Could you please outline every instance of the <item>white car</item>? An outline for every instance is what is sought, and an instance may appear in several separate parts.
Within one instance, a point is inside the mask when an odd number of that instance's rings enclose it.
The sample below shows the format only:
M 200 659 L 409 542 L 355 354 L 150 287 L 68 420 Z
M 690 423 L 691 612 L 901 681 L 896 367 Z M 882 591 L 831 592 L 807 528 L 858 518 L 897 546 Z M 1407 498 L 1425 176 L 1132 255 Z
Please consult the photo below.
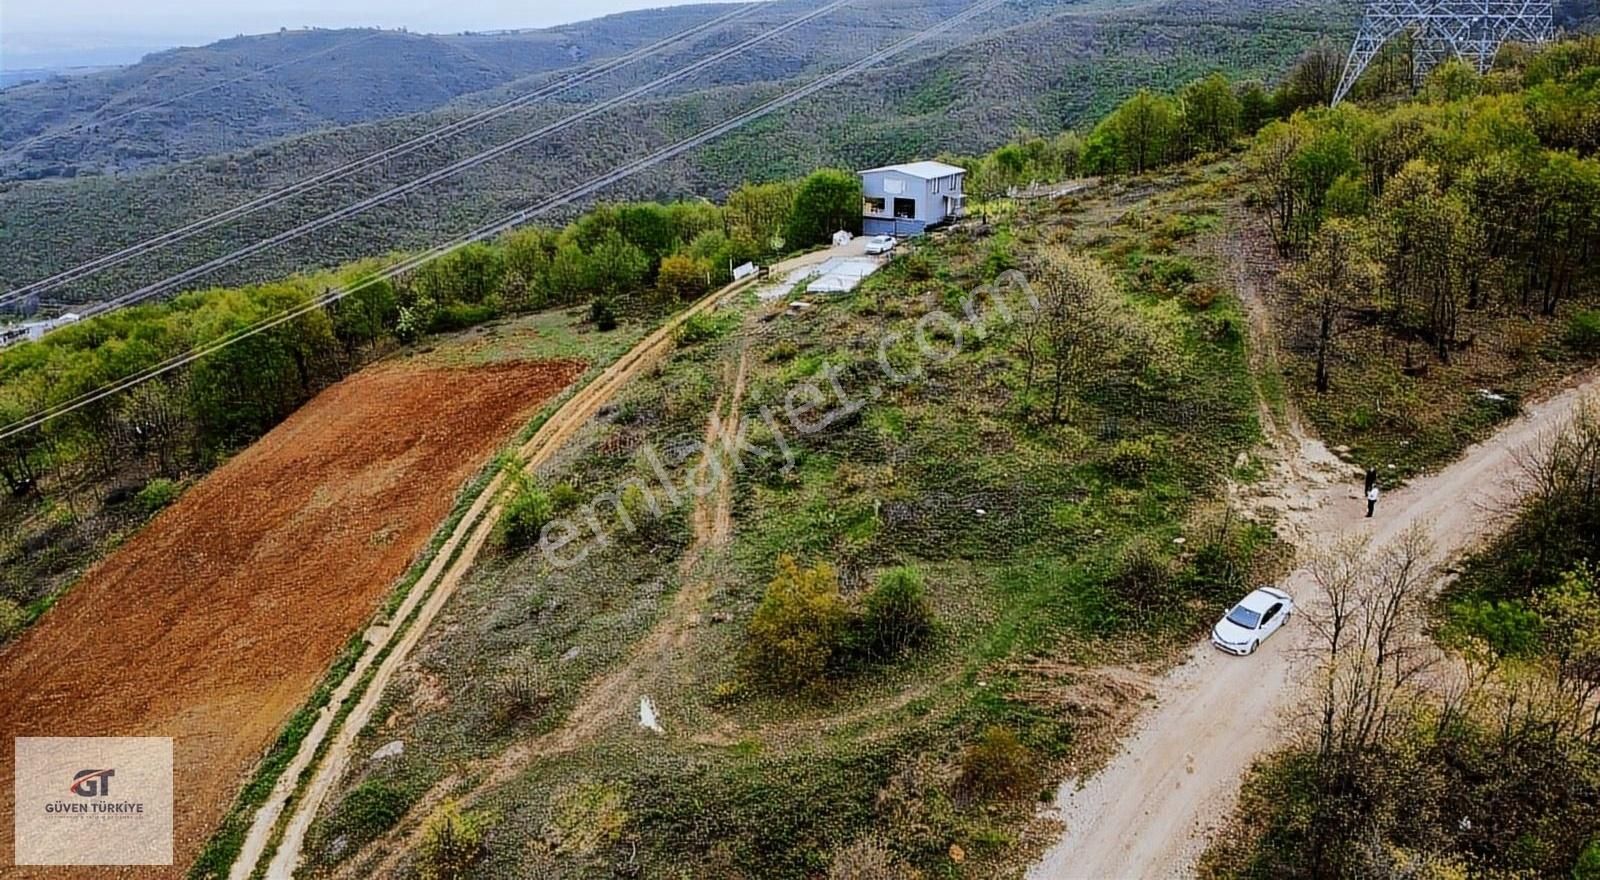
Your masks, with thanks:
M 1253 654 L 1261 644 L 1290 620 L 1294 610 L 1294 602 L 1287 593 L 1272 587 L 1262 587 L 1251 593 L 1229 611 L 1213 628 L 1211 638 L 1213 645 L 1230 653 L 1241 656 Z
M 893 236 L 881 235 L 869 239 L 866 245 L 866 254 L 874 256 L 889 254 L 897 245 L 897 241 Z

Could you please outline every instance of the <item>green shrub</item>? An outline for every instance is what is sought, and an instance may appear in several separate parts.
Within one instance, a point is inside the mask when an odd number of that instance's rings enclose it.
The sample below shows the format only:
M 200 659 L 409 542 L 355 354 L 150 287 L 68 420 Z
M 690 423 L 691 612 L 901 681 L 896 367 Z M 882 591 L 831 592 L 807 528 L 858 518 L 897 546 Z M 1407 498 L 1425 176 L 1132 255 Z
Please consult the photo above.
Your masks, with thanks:
M 24 609 L 16 602 L 5 598 L 0 598 L 0 644 L 6 641 L 21 631 L 27 620 L 27 615 Z
M 992 280 L 1006 272 L 1020 267 L 1020 262 L 1016 256 L 1014 239 L 1009 231 L 1002 231 L 991 240 L 981 271 L 982 278 Z
M 418 871 L 423 880 L 465 880 L 485 854 L 484 839 L 485 833 L 483 817 L 473 813 L 464 813 L 453 803 L 447 803 L 431 816 L 427 822 L 420 846 Z
M 824 682 L 844 643 L 850 611 L 840 593 L 837 576 L 832 567 L 824 563 L 808 569 L 801 568 L 792 556 L 784 555 L 778 561 L 778 569 L 748 627 L 747 664 L 754 677 L 768 685 L 793 690 L 815 688 Z
M 700 313 L 689 317 L 677 330 L 677 340 L 680 345 L 689 346 L 713 340 L 725 333 L 728 328 L 728 322 L 705 313 Z
M 1519 600 L 1467 600 L 1454 605 L 1450 609 L 1452 628 L 1464 635 L 1480 639 L 1500 655 L 1508 657 L 1529 656 L 1539 648 L 1541 617 Z
M 1169 292 L 1176 292 L 1198 280 L 1197 270 L 1189 261 L 1179 258 L 1151 261 L 1151 277 L 1155 284 Z
M 393 826 L 405 813 L 412 801 L 412 796 L 388 779 L 374 777 L 364 780 L 353 788 L 339 805 L 335 822 L 358 842 L 364 842 L 375 838 Z
M 860 633 L 858 643 L 871 659 L 888 659 L 898 657 L 925 642 L 932 632 L 934 621 L 932 610 L 927 598 L 923 575 L 914 568 L 900 567 L 884 572 L 873 589 L 865 596 L 863 612 L 857 624 Z
M 538 487 L 526 486 L 518 490 L 506 506 L 497 528 L 498 543 L 502 548 L 510 550 L 523 549 L 533 546 L 539 541 L 543 528 L 554 518 L 554 508 L 548 495 Z
M 876 838 L 864 838 L 835 853 L 829 865 L 827 880 L 908 880 L 919 875 L 908 867 L 884 841 Z
M 589 319 L 599 332 L 608 332 L 617 328 L 618 321 L 614 305 L 608 297 L 596 297 L 591 304 L 589 312 Z
M 1576 863 L 1573 868 L 1572 875 L 1573 880 L 1600 880 L 1600 836 L 1589 842 L 1581 852 Z
M 1036 786 L 1037 775 L 1032 754 L 1011 729 L 999 726 L 992 726 L 987 728 L 976 742 L 968 746 L 961 759 L 960 783 L 966 791 L 980 797 L 993 799 L 1018 798 L 1032 793 Z
M 571 483 L 560 483 L 551 488 L 549 495 L 552 511 L 556 515 L 563 515 L 579 507 L 582 502 L 582 496 Z
M 497 312 L 492 304 L 455 303 L 441 308 L 433 315 L 429 328 L 430 332 L 445 333 L 466 329 L 490 321 L 496 317 Z
M 1101 460 L 1101 467 L 1107 474 L 1121 482 L 1133 484 L 1142 484 L 1159 463 L 1160 453 L 1155 443 L 1149 437 L 1132 440 L 1123 440 L 1116 442 Z
M 775 344 L 767 351 L 764 360 L 769 363 L 781 364 L 791 361 L 798 356 L 800 350 L 795 342 L 788 340 L 782 340 Z
M 1107 583 L 1111 591 L 1123 606 L 1136 610 L 1142 614 L 1156 611 L 1167 604 L 1166 599 L 1174 580 L 1174 565 L 1151 540 L 1140 538 L 1129 542 L 1119 553 Z
M 1577 313 L 1569 319 L 1565 336 L 1565 344 L 1573 350 L 1586 355 L 1600 355 L 1600 310 L 1591 310 Z
M 179 485 L 172 480 L 163 478 L 151 479 L 135 497 L 139 505 L 147 514 L 153 514 L 165 508 L 175 501 L 181 492 Z

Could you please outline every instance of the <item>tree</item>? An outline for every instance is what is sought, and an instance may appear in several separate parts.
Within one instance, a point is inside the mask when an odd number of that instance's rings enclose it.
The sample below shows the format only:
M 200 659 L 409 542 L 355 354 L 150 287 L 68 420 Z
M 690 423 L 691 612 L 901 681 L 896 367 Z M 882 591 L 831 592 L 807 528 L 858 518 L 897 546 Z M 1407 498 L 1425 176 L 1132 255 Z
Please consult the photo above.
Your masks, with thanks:
M 1042 253 L 1034 272 L 1039 307 L 1027 322 L 1037 324 L 1035 346 L 1047 369 L 1050 392 L 1049 421 L 1060 423 L 1066 411 L 1069 399 L 1084 379 L 1104 372 L 1113 356 L 1138 335 L 1121 302 L 1114 279 L 1095 259 L 1072 254 L 1061 248 L 1050 248 Z M 1024 328 L 1024 339 L 1028 338 L 1028 328 Z
M 1189 83 L 1179 94 L 1178 100 L 1181 111 L 1182 129 L 1191 151 L 1219 151 L 1227 148 L 1238 134 L 1242 109 L 1241 103 L 1226 77 L 1219 72 Z
M 1378 279 L 1378 268 L 1367 255 L 1368 244 L 1359 227 L 1345 220 L 1330 220 L 1318 231 L 1307 260 L 1290 271 L 1287 286 L 1313 321 L 1311 335 L 1314 344 L 1316 364 L 1315 386 L 1319 393 L 1327 393 L 1331 386 L 1331 363 L 1336 356 L 1338 340 L 1344 329 L 1342 323 L 1348 314 L 1369 297 L 1371 289 Z
M 1376 553 L 1366 541 L 1347 540 L 1313 558 L 1308 568 L 1319 595 L 1315 604 L 1301 605 L 1315 635 L 1320 663 L 1317 671 L 1313 814 L 1307 821 L 1311 843 L 1307 857 L 1315 876 L 1347 876 L 1342 864 L 1344 845 L 1367 824 L 1360 819 L 1367 806 L 1361 796 L 1364 762 L 1406 729 L 1412 717 L 1409 711 L 1412 689 L 1432 658 L 1424 631 L 1426 603 L 1436 575 L 1429 563 L 1433 551 L 1423 530 L 1414 527 Z
M 1600 694 L 1600 572 L 1586 562 L 1563 574 L 1556 584 L 1542 590 L 1536 595 L 1534 605 L 1541 619 L 1546 651 L 1553 662 L 1555 687 L 1571 708 L 1566 714 L 1572 725 L 1571 734 L 1592 740 L 1600 736 L 1600 707 L 1594 699 Z
M 1242 132 L 1253 135 L 1278 115 L 1271 96 L 1259 81 L 1250 81 L 1240 85 L 1238 93 L 1239 109 L 1239 127 Z
M 657 290 L 664 301 L 675 303 L 687 302 L 699 298 L 709 290 L 710 270 L 708 266 L 686 255 L 674 255 L 663 260 L 658 271 Z
M 799 249 L 829 242 L 834 233 L 841 230 L 860 234 L 863 218 L 863 198 L 860 179 L 852 173 L 840 170 L 824 169 L 807 177 L 798 190 L 786 234 L 788 248 Z
M 629 242 L 617 230 L 609 230 L 587 255 L 587 287 L 593 295 L 616 299 L 632 292 L 645 282 L 651 268 L 648 256 L 637 246 Z
M 1581 268 L 1589 265 L 1600 248 L 1600 161 L 1551 151 L 1535 183 L 1539 227 L 1534 238 L 1539 244 L 1536 254 L 1534 287 L 1539 295 L 1539 311 L 1546 316 L 1554 316 L 1559 304 L 1571 294 Z
M 1308 107 L 1327 106 L 1331 103 L 1343 72 L 1345 56 L 1327 42 L 1319 42 L 1305 53 L 1296 64 L 1280 89 L 1277 99 L 1278 112 L 1285 114 Z
M 746 183 L 729 195 L 727 205 L 729 236 L 754 253 L 769 254 L 783 251 L 787 242 L 785 238 L 796 201 L 798 187 L 792 182 L 783 182 L 759 184 Z
M 349 357 L 354 358 L 359 352 L 371 350 L 392 328 L 398 317 L 398 303 L 394 285 L 386 279 L 370 275 L 362 275 L 352 280 L 348 285 L 350 292 L 330 307 L 334 333 Z
M 1165 162 L 1177 131 L 1177 111 L 1171 99 L 1144 88 L 1121 105 L 1103 124 L 1115 131 L 1121 150 L 1121 165 L 1135 174 L 1144 174 L 1148 169 Z
M 1390 181 L 1378 205 L 1381 252 L 1389 301 L 1390 321 L 1396 335 L 1409 337 L 1408 328 L 1420 323 L 1432 341 L 1440 361 L 1449 362 L 1456 340 L 1460 314 L 1465 301 L 1473 259 L 1468 254 L 1482 246 L 1470 213 L 1459 197 L 1442 192 L 1439 170 L 1423 161 L 1412 161 Z
M 1274 240 L 1283 255 L 1295 254 L 1308 242 L 1324 218 L 1329 191 L 1339 179 L 1360 170 L 1349 136 L 1340 130 L 1316 126 L 1299 116 L 1287 121 L 1272 122 L 1262 130 L 1246 158 L 1246 165 L 1257 184 L 1255 198 L 1265 207 Z

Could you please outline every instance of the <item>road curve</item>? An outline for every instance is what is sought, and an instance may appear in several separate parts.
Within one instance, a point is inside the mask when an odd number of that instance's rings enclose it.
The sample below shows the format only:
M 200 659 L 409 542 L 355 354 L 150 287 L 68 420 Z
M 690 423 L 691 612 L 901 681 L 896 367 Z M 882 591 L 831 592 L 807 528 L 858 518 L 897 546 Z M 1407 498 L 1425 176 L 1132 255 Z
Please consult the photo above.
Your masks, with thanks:
M 1212 832 L 1229 818 L 1244 773 L 1252 762 L 1283 742 L 1315 663 L 1309 627 L 1293 621 L 1281 634 L 1248 659 L 1223 655 L 1208 644 L 1198 645 L 1158 688 L 1158 701 L 1107 768 L 1085 780 L 1068 780 L 1057 792 L 1056 806 L 1066 827 L 1062 837 L 1026 875 L 1032 880 L 1192 877 Z M 1440 559 L 1468 550 L 1498 524 L 1489 511 L 1505 510 L 1520 497 L 1518 456 L 1535 449 L 1543 437 L 1570 417 L 1582 399 L 1600 391 L 1600 380 L 1592 374 L 1529 408 L 1526 413 L 1447 468 L 1384 497 L 1376 518 L 1368 521 L 1355 485 L 1342 481 L 1302 486 L 1303 496 L 1290 502 L 1308 513 L 1302 540 L 1306 548 L 1327 547 L 1349 535 L 1370 535 L 1376 551 L 1416 524 L 1428 530 Z M 1290 579 L 1289 589 L 1309 597 L 1311 590 L 1303 575 Z

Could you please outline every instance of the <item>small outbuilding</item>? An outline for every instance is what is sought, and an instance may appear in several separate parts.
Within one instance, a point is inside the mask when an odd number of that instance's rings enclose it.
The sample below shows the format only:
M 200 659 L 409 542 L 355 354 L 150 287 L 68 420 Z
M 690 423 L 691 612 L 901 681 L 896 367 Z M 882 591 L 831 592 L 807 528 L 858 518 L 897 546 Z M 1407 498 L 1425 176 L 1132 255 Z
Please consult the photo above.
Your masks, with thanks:
M 965 169 L 944 163 L 928 161 L 872 169 L 860 172 L 863 182 L 864 206 L 864 233 L 868 235 L 920 235 L 930 227 L 961 216 L 965 209 Z

